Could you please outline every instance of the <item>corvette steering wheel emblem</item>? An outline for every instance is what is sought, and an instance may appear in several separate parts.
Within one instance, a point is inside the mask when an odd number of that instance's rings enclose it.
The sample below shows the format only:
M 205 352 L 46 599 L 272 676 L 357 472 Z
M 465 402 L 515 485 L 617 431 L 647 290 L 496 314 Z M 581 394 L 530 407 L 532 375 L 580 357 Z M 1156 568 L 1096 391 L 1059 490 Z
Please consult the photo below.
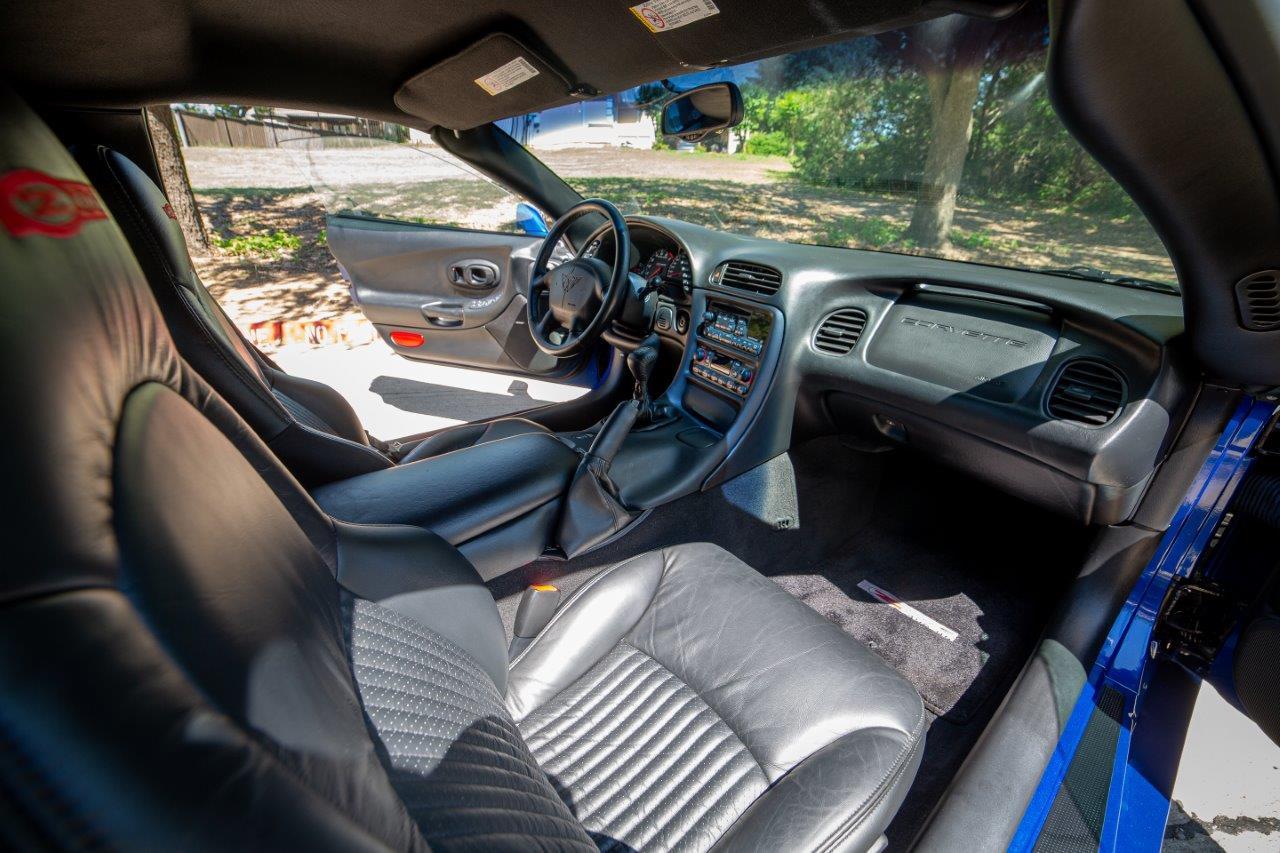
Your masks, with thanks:
M 571 310 L 576 310 L 579 306 L 579 298 L 577 292 L 578 287 L 584 279 L 584 276 L 578 275 L 568 275 L 563 282 L 564 306 Z

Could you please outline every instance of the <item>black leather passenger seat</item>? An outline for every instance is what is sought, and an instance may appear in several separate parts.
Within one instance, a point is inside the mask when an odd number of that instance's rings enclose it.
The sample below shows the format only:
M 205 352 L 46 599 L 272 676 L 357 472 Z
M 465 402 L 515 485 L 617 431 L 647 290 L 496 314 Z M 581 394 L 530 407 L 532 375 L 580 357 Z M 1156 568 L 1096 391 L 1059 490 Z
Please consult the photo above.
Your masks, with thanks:
M 732 556 L 710 545 L 686 545 L 646 554 L 607 570 L 577 591 L 519 657 L 510 662 L 496 605 L 470 563 L 442 538 L 419 527 L 341 523 L 324 514 L 251 428 L 179 355 L 123 236 L 52 135 L 14 97 L 0 90 L 0 174 L 51 205 L 26 207 L 0 222 L 0 363 L 9 397 L 0 421 L 0 466 L 9 490 L 0 599 L 0 846 L 167 850 L 305 849 L 310 850 L 867 849 L 876 843 L 911 782 L 923 748 L 924 711 L 915 689 L 868 650 Z

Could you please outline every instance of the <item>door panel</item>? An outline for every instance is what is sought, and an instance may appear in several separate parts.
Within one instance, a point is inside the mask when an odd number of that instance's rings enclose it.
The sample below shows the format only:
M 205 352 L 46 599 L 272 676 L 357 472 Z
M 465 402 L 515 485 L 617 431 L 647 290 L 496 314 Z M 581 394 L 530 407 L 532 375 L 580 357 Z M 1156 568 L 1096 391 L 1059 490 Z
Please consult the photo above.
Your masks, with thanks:
M 327 218 L 327 244 L 351 283 L 353 298 L 387 343 L 400 355 L 413 359 L 550 377 L 562 376 L 577 370 L 577 359 L 556 359 L 542 353 L 534 344 L 526 323 L 525 298 L 530 271 L 542 239 L 525 235 L 472 231 L 352 215 L 335 215 Z M 421 344 L 411 335 L 408 345 L 391 340 L 393 330 L 420 334 Z

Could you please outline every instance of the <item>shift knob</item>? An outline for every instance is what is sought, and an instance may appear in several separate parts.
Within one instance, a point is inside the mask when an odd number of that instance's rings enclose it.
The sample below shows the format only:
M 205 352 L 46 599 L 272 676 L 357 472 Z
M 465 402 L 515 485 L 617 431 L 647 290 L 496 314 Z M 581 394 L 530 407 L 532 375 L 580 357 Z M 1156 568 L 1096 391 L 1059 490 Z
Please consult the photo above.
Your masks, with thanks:
M 654 333 L 650 333 L 638 346 L 627 355 L 627 365 L 636 382 L 635 398 L 641 400 L 647 400 L 649 381 L 658 359 L 659 351 L 659 337 Z

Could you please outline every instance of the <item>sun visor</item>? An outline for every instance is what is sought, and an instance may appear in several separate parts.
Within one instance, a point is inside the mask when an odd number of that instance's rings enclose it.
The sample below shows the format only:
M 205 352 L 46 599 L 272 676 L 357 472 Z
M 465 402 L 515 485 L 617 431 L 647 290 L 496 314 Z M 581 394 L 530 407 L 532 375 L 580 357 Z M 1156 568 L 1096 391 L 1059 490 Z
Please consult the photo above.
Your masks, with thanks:
M 539 110 L 562 102 L 571 96 L 573 85 L 535 52 L 510 36 L 501 33 L 491 35 L 409 79 L 396 93 L 394 101 L 403 111 L 450 129 L 465 130 L 502 118 Z

